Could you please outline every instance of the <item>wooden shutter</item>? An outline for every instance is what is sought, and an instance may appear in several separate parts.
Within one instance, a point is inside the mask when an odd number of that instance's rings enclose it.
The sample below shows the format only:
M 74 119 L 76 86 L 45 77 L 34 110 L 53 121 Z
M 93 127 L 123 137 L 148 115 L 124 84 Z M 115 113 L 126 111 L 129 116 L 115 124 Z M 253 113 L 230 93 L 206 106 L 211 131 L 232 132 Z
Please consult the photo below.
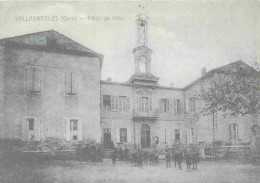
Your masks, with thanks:
M 139 110 L 139 99 L 140 98 L 136 97 L 136 105 L 135 110 Z
M 116 143 L 119 143 L 120 141 L 120 128 L 116 128 Z
M 65 127 L 66 133 L 66 140 L 69 141 L 70 141 L 70 121 L 67 117 L 65 120 L 65 124 L 66 128 Z
M 41 90 L 41 70 L 37 68 L 34 68 L 33 71 L 33 76 L 34 74 L 33 78 L 34 78 L 33 82 L 34 82 L 33 86 L 34 86 L 33 90 L 37 92 L 40 92 Z
M 166 112 L 169 112 L 169 99 L 166 99 Z
M 230 141 L 231 142 L 233 137 L 232 136 L 232 124 L 229 124 L 229 129 Z
M 27 139 L 27 127 L 26 129 L 27 125 L 27 119 L 25 118 L 23 119 L 22 120 L 22 129 L 21 133 L 22 137 L 21 135 L 23 141 L 26 141 Z
M 177 107 L 177 99 L 175 99 L 174 102 L 174 113 L 176 114 L 178 112 Z
M 239 134 L 238 123 L 236 123 L 236 130 L 237 136 L 237 140 L 239 140 Z
M 111 111 L 114 111 L 115 109 L 115 99 L 114 98 L 116 97 L 112 96 L 111 97 Z
M 127 102 L 127 111 L 130 111 L 130 98 L 128 97 L 126 98 Z
M 71 93 L 72 92 L 71 89 L 71 77 L 72 73 L 67 71 L 65 73 L 65 93 Z
M 143 98 L 139 97 L 139 111 L 140 111 L 144 110 L 142 108 L 143 102 L 142 104 L 142 99 Z
M 71 80 L 72 84 L 71 82 L 72 92 L 73 94 L 77 94 L 78 92 L 78 74 L 76 73 L 72 73 L 71 77 L 73 78 Z
M 172 99 L 169 99 L 169 107 L 171 114 L 173 110 L 174 112 L 174 99 L 170 98 Z
M 41 122 L 39 118 L 35 118 L 34 121 L 35 119 L 35 130 L 34 128 L 35 132 L 35 139 L 36 141 L 40 141 L 41 140 L 40 133 L 41 123 L 40 125 Z
M 149 98 L 145 98 L 145 112 L 149 112 Z M 146 101 L 146 99 L 147 99 L 147 100 Z
M 26 69 L 26 86 L 28 91 L 32 91 L 33 89 L 33 68 L 30 66 L 29 65 Z
M 184 109 L 184 100 L 183 102 L 180 98 L 180 114 L 183 113 Z
M 190 100 L 186 99 L 186 109 L 185 107 L 186 113 L 189 113 L 189 101 Z
M 152 113 L 153 109 L 152 104 L 153 106 L 152 101 L 152 97 L 150 97 L 149 100 L 149 108 Z
M 100 109 L 103 110 L 103 95 L 101 93 L 100 100 Z
M 114 106 L 116 111 L 120 110 L 119 109 L 119 97 L 118 96 L 114 96 Z
M 160 102 L 160 111 L 162 114 L 163 110 L 163 99 L 160 99 L 159 104 Z
M 122 97 L 123 101 L 123 111 L 127 111 L 127 108 L 126 99 L 127 101 L 126 97 Z
M 82 124 L 82 120 L 78 120 L 78 129 L 77 127 L 78 131 L 78 141 L 82 141 L 82 126 L 83 128 Z
M 131 141 L 131 131 L 128 127 L 127 129 L 127 142 L 130 143 Z

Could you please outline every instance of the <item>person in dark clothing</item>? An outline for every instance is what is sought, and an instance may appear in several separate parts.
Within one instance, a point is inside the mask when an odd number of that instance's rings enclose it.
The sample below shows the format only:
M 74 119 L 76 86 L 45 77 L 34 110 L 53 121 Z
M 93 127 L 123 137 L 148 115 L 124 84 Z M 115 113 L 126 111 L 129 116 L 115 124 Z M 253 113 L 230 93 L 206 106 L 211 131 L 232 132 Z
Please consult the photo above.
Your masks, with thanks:
M 120 146 L 118 152 L 119 156 L 119 160 L 123 160 L 123 150 Z
M 116 163 L 116 159 L 117 151 L 115 147 L 112 153 L 112 157 L 111 155 L 113 165 L 117 164 Z
M 91 160 L 93 164 L 94 166 L 96 162 L 96 153 L 97 155 L 96 150 L 96 146 L 93 144 L 91 144 L 90 148 L 89 152 L 90 150 L 90 154 Z
M 129 156 L 129 151 L 127 147 L 125 147 L 124 152 L 124 160 L 127 161 L 130 159 L 128 158 Z
M 169 150 L 168 149 L 165 156 L 166 162 L 166 168 L 170 168 L 171 162 L 171 154 Z

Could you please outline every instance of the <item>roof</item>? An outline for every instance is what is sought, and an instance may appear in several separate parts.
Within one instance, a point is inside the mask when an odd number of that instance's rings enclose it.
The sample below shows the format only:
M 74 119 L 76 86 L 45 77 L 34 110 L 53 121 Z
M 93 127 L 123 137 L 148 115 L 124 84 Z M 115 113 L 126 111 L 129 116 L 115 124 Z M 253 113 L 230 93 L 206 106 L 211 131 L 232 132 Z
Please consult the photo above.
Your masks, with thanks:
M 189 88 L 195 84 L 199 81 L 210 76 L 214 73 L 224 73 L 229 74 L 233 72 L 237 72 L 233 69 L 236 69 L 238 66 L 243 68 L 247 69 L 249 73 L 253 73 L 254 75 L 254 73 L 258 75 L 259 74 L 258 71 L 257 71 L 253 68 L 244 62 L 240 60 L 235 62 L 234 62 L 227 65 L 222 66 L 214 69 L 208 72 L 204 75 L 200 77 L 191 83 L 184 87 L 184 91 L 185 90 Z
M 86 56 L 99 58 L 103 61 L 103 55 L 100 54 L 88 48 L 87 48 L 76 42 L 54 30 L 48 30 L 46 31 L 40 32 L 23 35 L 9 38 L 5 38 L 0 40 L 0 43 L 6 46 L 17 47 L 35 50 L 53 52 L 69 54 Z

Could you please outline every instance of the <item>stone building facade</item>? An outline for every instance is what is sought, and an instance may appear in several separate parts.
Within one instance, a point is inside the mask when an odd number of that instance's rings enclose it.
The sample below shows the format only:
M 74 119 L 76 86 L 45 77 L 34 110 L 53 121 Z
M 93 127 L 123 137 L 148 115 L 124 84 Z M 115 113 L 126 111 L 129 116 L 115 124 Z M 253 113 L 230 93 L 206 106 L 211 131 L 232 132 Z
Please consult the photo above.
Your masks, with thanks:
M 220 113 L 216 118 L 213 134 L 212 116 L 200 116 L 196 113 L 204 106 L 204 101 L 195 99 L 193 95 L 211 86 L 212 82 L 212 77 L 211 73 L 220 69 L 229 69 L 233 66 L 239 64 L 248 69 L 253 69 L 241 61 L 206 72 L 205 70 L 202 76 L 184 88 L 166 87 L 158 85 L 159 78 L 152 74 L 152 50 L 144 45 L 134 48 L 133 55 L 135 66 L 135 71 L 128 81 L 120 83 L 109 80 L 100 80 L 103 56 L 77 43 L 55 31 L 51 30 L 43 32 L 10 38 L 1 40 L 0 49 L 0 102 L 0 138 L 6 138 L 27 140 L 44 140 L 48 138 L 57 138 L 69 141 L 91 141 L 102 142 L 108 149 L 112 142 L 119 145 L 123 144 L 134 145 L 144 148 L 158 147 L 167 145 L 171 146 L 176 140 L 185 144 L 190 143 L 212 143 L 214 134 L 215 141 L 238 143 L 251 141 L 252 136 L 251 129 L 253 120 L 251 116 L 228 116 L 224 118 Z
M 0 53 L 1 68 L 0 72 L 1 78 L 0 82 L 1 98 L 1 113 L 0 117 L 1 131 L 1 137 L 4 138 L 28 140 L 43 140 L 49 138 L 56 138 L 79 141 L 88 139 L 100 141 L 100 109 L 99 105 L 100 97 L 100 78 L 103 56 L 88 49 L 55 31 L 51 30 L 43 32 L 15 37 L 1 40 L 0 49 Z

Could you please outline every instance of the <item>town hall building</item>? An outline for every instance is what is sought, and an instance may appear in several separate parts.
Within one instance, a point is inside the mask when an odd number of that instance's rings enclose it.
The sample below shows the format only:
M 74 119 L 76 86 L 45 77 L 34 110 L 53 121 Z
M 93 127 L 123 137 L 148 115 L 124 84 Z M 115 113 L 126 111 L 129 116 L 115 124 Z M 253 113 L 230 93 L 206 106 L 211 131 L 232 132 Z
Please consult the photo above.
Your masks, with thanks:
M 252 136 L 251 129 L 253 122 L 252 116 L 229 116 L 225 118 L 221 115 L 217 116 L 213 125 L 211 116 L 198 115 L 198 111 L 203 107 L 203 101 L 198 100 L 193 96 L 211 85 L 212 74 L 216 73 L 219 69 L 231 69 L 237 65 L 252 70 L 250 66 L 240 61 L 207 72 L 203 69 L 202 76 L 184 88 L 167 87 L 158 85 L 159 78 L 153 74 L 152 69 L 153 64 L 152 55 L 153 51 L 147 46 L 147 20 L 143 17 L 139 17 L 137 21 L 138 45 L 132 50 L 136 70 L 127 82 L 114 82 L 109 79 L 101 81 L 101 75 L 103 56 L 79 44 L 65 36 L 53 30 L 9 38 L 0 40 L 0 131 L 0 138 L 20 139 L 27 141 L 34 140 L 41 141 L 52 137 L 74 142 L 83 141 L 95 141 L 104 144 L 108 149 L 112 144 L 117 145 L 123 144 L 131 146 L 135 145 L 141 148 L 150 148 L 157 146 L 171 145 L 176 141 L 184 143 L 210 143 L 216 141 L 239 143 L 251 141 Z

